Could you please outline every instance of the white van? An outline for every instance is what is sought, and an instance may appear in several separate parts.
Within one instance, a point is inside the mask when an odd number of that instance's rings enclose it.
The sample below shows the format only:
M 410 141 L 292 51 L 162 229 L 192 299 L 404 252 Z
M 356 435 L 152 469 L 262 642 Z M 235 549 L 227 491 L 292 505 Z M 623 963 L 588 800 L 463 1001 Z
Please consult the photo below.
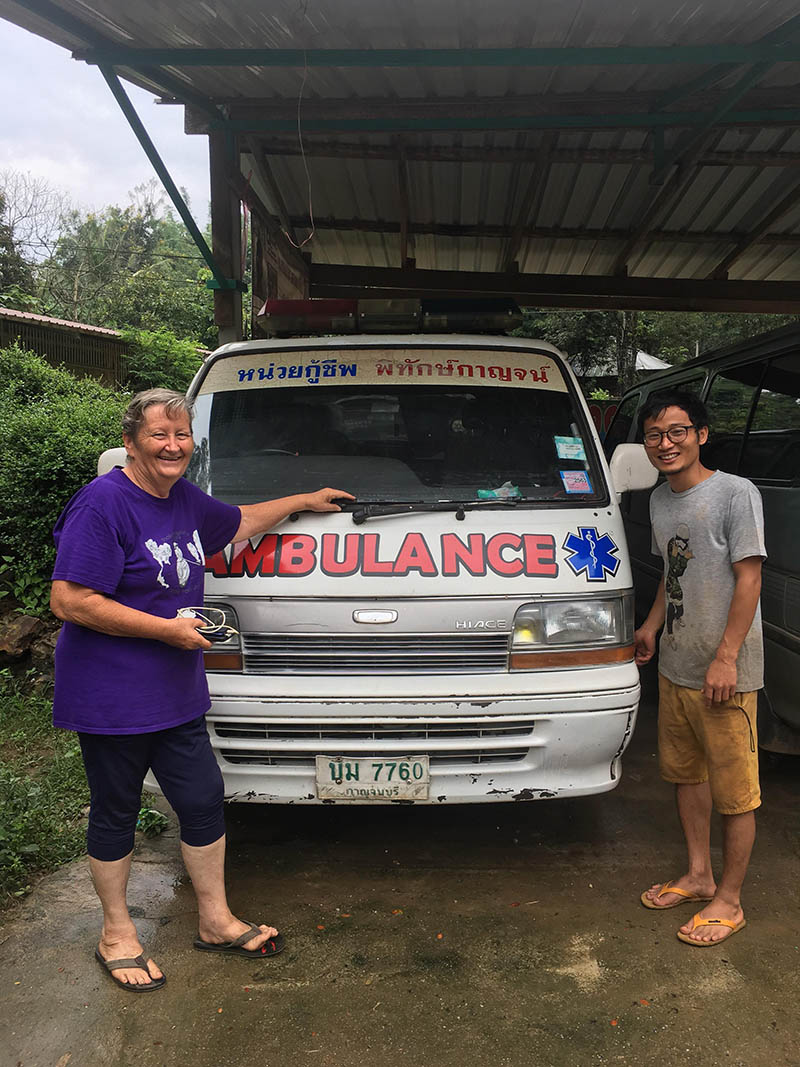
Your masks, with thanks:
M 430 803 L 528 800 L 599 793 L 614 787 L 635 721 L 640 687 L 633 656 L 633 581 L 618 504 L 601 447 L 574 377 L 558 351 L 547 343 L 505 336 L 371 333 L 252 341 L 226 345 L 209 357 L 191 386 L 196 450 L 188 475 L 203 490 L 230 503 L 247 503 L 335 485 L 358 498 L 337 514 L 299 513 L 259 539 L 231 546 L 207 560 L 206 603 L 222 609 L 239 635 L 205 654 L 212 704 L 207 723 L 230 800 L 278 803 Z M 639 445 L 627 445 L 617 491 L 652 484 L 655 476 Z M 302 328 L 302 310 L 295 309 L 293 326 Z

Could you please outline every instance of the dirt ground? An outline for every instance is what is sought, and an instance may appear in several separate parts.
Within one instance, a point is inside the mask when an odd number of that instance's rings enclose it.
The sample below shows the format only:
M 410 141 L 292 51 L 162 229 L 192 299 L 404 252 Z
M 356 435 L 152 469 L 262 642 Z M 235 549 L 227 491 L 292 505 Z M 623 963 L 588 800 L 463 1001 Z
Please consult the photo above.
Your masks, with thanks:
M 233 907 L 244 917 L 281 926 L 289 944 L 281 958 L 262 962 L 211 956 L 192 950 L 195 925 L 192 889 L 184 881 L 175 829 L 139 844 L 129 896 L 144 944 L 169 975 L 165 989 L 139 998 L 116 988 L 93 959 L 100 914 L 82 861 L 43 880 L 0 928 L 0 1064 L 4 1067 L 218 1067 L 345 1067 L 396 1063 L 417 1067 L 537 1067 L 605 1064 L 722 1067 L 800 1066 L 800 896 L 800 759 L 764 760 L 759 833 L 744 901 L 749 926 L 724 946 L 702 951 L 679 943 L 674 930 L 691 915 L 690 906 L 656 914 L 638 903 L 642 888 L 682 872 L 683 851 L 669 788 L 656 778 L 653 687 L 650 683 L 618 790 L 595 798 L 452 808 L 238 808 L 230 812 L 229 883 Z

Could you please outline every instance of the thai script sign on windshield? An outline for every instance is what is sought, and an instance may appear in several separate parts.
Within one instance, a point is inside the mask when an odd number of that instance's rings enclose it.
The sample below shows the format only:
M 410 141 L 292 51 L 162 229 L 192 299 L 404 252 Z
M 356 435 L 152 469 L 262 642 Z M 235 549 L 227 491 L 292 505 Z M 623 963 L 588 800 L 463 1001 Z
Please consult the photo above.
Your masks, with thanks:
M 199 391 L 201 394 L 242 389 L 353 384 L 375 385 L 384 382 L 395 384 L 444 384 L 455 382 L 497 387 L 530 388 L 566 392 L 566 384 L 554 359 L 543 353 L 520 350 L 496 350 L 435 348 L 429 349 L 414 348 L 388 350 L 320 349 L 273 352 L 239 353 L 214 362 Z

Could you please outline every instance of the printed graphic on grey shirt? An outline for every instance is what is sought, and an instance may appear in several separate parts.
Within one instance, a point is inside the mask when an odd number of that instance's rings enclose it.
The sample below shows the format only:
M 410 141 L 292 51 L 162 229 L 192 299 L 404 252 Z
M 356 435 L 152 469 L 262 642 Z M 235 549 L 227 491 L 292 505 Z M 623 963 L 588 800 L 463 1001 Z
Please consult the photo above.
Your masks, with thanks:
M 650 503 L 654 552 L 662 557 L 665 595 L 665 623 L 659 647 L 659 671 L 676 684 L 700 690 L 724 634 L 735 586 L 734 564 L 751 556 L 765 556 L 761 499 L 756 487 L 747 480 L 719 471 L 685 492 L 675 493 L 666 482 L 654 490 Z M 740 691 L 752 691 L 763 686 L 763 649 L 760 608 L 741 647 L 737 662 L 737 685 Z

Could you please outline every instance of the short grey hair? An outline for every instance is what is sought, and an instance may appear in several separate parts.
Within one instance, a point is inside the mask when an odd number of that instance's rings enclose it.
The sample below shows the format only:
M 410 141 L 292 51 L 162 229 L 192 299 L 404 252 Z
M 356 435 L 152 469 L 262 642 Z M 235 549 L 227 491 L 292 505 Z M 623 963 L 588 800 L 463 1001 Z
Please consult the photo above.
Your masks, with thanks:
M 140 428 L 144 422 L 145 412 L 150 406 L 164 406 L 168 418 L 175 418 L 182 414 L 187 414 L 191 426 L 194 409 L 193 405 L 182 393 L 164 388 L 153 388 L 138 393 L 131 400 L 122 418 L 122 433 L 135 439 Z

